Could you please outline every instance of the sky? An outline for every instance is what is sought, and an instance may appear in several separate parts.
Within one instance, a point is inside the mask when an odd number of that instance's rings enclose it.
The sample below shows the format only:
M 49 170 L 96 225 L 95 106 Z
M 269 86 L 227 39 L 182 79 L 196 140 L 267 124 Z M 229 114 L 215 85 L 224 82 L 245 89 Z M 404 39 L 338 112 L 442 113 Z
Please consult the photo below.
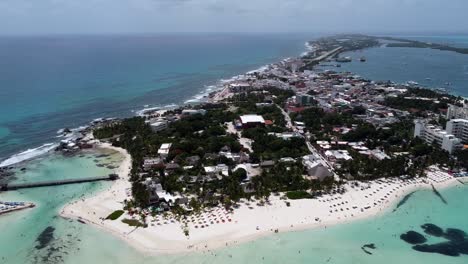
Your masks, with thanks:
M 468 0 L 0 0 L 0 34 L 6 35 L 51 34 L 80 34 L 125 33 L 196 32 L 323 32 L 399 33 L 412 32 L 468 32 Z

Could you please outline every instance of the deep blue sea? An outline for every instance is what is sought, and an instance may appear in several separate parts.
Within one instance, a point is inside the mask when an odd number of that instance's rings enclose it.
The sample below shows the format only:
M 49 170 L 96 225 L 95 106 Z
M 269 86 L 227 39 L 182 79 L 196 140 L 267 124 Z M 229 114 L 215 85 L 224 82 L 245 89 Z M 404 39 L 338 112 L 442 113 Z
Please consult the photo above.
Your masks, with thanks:
M 257 35 L 235 34 L 228 35 L 187 34 L 183 35 L 85 36 L 9 37 L 0 37 L 0 161 L 8 156 L 30 148 L 35 148 L 45 143 L 56 141 L 56 131 L 61 128 L 81 126 L 98 117 L 119 117 L 133 115 L 132 110 L 142 109 L 144 105 L 159 106 L 182 103 L 198 94 L 221 79 L 231 77 L 287 57 L 298 56 L 304 51 L 304 45 L 307 40 L 316 37 L 312 34 L 294 35 L 263 34 Z
M 175 35 L 80 36 L 0 37 L 0 162 L 14 154 L 32 149 L 25 157 L 52 147 L 44 144 L 58 141 L 56 131 L 65 127 L 73 128 L 84 125 L 97 117 L 123 117 L 132 115 L 146 105 L 159 106 L 183 103 L 201 95 L 209 87 L 224 79 L 253 70 L 286 57 L 298 56 L 305 51 L 304 42 L 317 38 L 317 34 L 191 34 Z M 374 80 L 392 80 L 397 82 L 416 81 L 429 87 L 445 87 L 457 95 L 468 96 L 468 55 L 427 49 L 393 48 L 379 47 L 347 54 L 355 59 L 351 62 L 333 70 L 350 71 Z M 468 36 L 401 36 L 415 39 L 468 47 Z M 363 64 L 357 59 L 364 55 L 368 60 Z

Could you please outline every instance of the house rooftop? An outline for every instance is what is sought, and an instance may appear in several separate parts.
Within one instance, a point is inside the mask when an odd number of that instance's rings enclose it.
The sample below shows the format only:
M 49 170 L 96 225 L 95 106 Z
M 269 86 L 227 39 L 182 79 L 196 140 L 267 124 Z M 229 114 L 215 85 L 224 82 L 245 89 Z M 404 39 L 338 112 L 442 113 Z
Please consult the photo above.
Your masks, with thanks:
M 251 114 L 249 115 L 244 115 L 240 116 L 240 119 L 243 124 L 248 123 L 265 123 L 265 121 L 263 117 L 259 115 Z

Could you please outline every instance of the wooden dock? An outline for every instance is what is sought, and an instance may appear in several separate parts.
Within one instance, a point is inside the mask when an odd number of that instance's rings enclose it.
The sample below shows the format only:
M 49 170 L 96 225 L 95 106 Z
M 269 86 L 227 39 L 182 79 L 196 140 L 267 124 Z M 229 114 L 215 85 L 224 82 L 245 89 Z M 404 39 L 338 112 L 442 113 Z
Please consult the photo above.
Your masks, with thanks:
M 95 177 L 75 179 L 69 179 L 53 181 L 48 181 L 33 183 L 6 184 L 0 186 L 0 191 L 8 191 L 20 189 L 31 188 L 45 187 L 52 186 L 58 186 L 62 185 L 75 184 L 91 182 L 104 181 L 112 181 L 118 179 L 118 176 L 115 174 L 111 174 L 107 176 Z

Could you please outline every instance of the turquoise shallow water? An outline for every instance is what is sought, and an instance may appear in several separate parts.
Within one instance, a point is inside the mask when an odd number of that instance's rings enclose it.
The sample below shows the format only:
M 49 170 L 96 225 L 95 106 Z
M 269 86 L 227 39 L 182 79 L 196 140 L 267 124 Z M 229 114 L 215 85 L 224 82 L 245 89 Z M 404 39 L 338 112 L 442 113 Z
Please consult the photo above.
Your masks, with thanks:
M 221 250 L 216 257 L 198 256 L 196 263 L 215 263 L 219 261 L 223 263 L 274 263 L 389 263 L 467 263 L 468 259 L 467 255 L 460 257 L 451 257 L 435 254 L 415 252 L 406 242 L 399 239 L 400 234 L 413 230 L 423 233 L 419 226 L 425 223 L 433 223 L 443 227 L 457 228 L 468 231 L 468 206 L 464 200 L 468 195 L 468 187 L 455 187 L 441 192 L 448 202 L 448 206 L 444 204 L 430 191 L 421 191 L 414 194 L 407 203 L 394 212 L 390 212 L 377 218 L 369 219 L 348 224 L 340 225 L 323 229 L 281 234 L 268 237 L 230 249 Z M 374 243 L 377 248 L 371 251 L 374 255 L 368 255 L 361 250 L 361 245 Z M 429 239 L 429 242 L 436 242 L 441 239 Z
M 467 263 L 468 256 L 450 257 L 437 254 L 423 253 L 412 250 L 410 245 L 400 239 L 399 235 L 410 230 L 421 232 L 420 224 L 433 223 L 445 228 L 457 228 L 468 232 L 468 205 L 465 201 L 468 196 L 468 187 L 462 185 L 440 191 L 448 203 L 444 204 L 431 190 L 425 190 L 414 193 L 408 201 L 396 211 L 392 212 L 393 207 L 385 214 L 378 217 L 320 229 L 277 234 L 239 245 L 210 252 L 154 257 L 144 255 L 118 239 L 91 226 L 57 217 L 60 208 L 67 202 L 106 188 L 107 183 L 89 184 L 45 188 L 0 194 L 0 199 L 28 200 L 37 202 L 38 207 L 0 217 L 0 263 L 163 263 L 344 263 L 396 263 L 400 262 L 421 263 Z M 96 167 L 94 160 L 96 155 L 88 154 L 82 157 L 66 158 L 58 156 L 47 157 L 27 165 L 27 172 L 19 176 L 18 181 L 47 179 L 88 175 L 99 175 L 110 172 L 108 169 Z M 48 226 L 54 227 L 54 239 L 42 249 L 36 249 L 36 238 Z M 374 243 L 377 248 L 371 251 L 374 255 L 368 255 L 361 250 L 361 245 Z M 116 162 L 122 158 L 115 154 L 109 159 Z M 441 240 L 428 237 L 430 243 Z
M 30 189 L 26 189 L 19 191 L 0 193 L 0 200 L 7 201 L 30 201 L 36 204 L 35 208 L 0 216 L 0 263 L 47 263 L 43 257 L 47 257 L 50 263 L 58 263 L 54 259 L 58 261 L 69 253 L 78 250 L 81 233 L 85 226 L 75 221 L 67 221 L 57 216 L 60 208 L 68 202 L 94 193 L 108 186 L 109 182 L 99 182 L 82 184 Z M 97 167 L 95 161 L 108 164 L 117 164 L 123 159 L 118 153 L 106 151 L 100 151 L 96 153 L 88 153 L 81 156 L 69 158 L 53 154 L 46 157 L 29 162 L 25 167 L 27 172 L 17 172 L 17 179 L 13 181 L 18 183 L 25 182 L 34 182 L 72 178 L 99 176 L 105 176 L 113 171 L 104 167 Z M 41 250 L 35 248 L 38 244 L 36 240 L 39 234 L 50 226 L 56 228 L 53 241 Z M 99 158 L 95 155 L 109 154 L 111 156 Z
M 468 187 L 456 187 L 441 192 L 448 201 L 446 206 L 430 191 L 418 191 L 398 211 L 375 218 L 317 230 L 279 234 L 236 246 L 207 253 L 153 257 L 145 256 L 114 237 L 90 226 L 58 217 L 58 212 L 65 203 L 108 187 L 107 183 L 93 183 L 4 193 L 0 193 L 0 199 L 32 201 L 39 205 L 35 208 L 0 217 L 0 263 L 285 263 L 395 263 L 399 262 L 422 263 L 468 263 L 467 256 L 453 257 L 417 252 L 399 238 L 400 234 L 410 230 L 422 231 L 418 226 L 428 222 L 444 227 L 453 227 L 468 231 L 468 204 L 464 202 L 468 196 Z M 165 56 L 164 48 L 151 46 L 155 39 L 136 45 L 135 40 L 119 40 L 113 49 L 106 54 L 104 62 L 93 61 L 93 52 L 104 51 L 109 40 L 92 40 L 94 47 L 88 47 L 82 42 L 72 49 L 72 54 L 64 54 L 75 59 L 68 64 L 52 58 L 48 68 L 41 69 L 41 62 L 48 58 L 46 52 L 38 64 L 22 64 L 14 66 L 37 72 L 22 81 L 20 72 L 15 74 L 11 80 L 2 75 L 1 81 L 11 81 L 18 86 L 37 81 L 38 97 L 24 97 L 28 90 L 9 87 L 25 102 L 16 103 L 6 97 L 8 89 L 0 89 L 0 98 L 5 101 L 0 122 L 0 145 L 5 154 L 27 146 L 35 146 L 54 136 L 55 129 L 65 124 L 78 125 L 94 117 L 115 114 L 128 114 L 130 109 L 145 103 L 171 103 L 186 99 L 214 80 L 232 75 L 271 61 L 280 56 L 297 52 L 304 42 L 298 41 L 296 46 L 287 44 L 288 38 L 281 39 L 283 44 L 269 48 L 265 53 L 255 52 L 275 38 L 255 39 L 233 42 L 232 37 L 214 39 L 215 46 L 220 43 L 228 43 L 229 58 L 222 57 L 225 48 L 214 50 L 202 44 L 207 40 L 199 40 L 196 55 L 189 50 L 184 54 L 195 60 L 204 60 L 203 54 L 215 54 L 208 64 L 187 63 L 179 72 L 158 72 L 159 68 L 176 69 L 181 65 L 159 63 L 158 56 L 170 60 L 180 48 L 167 40 L 161 45 L 174 49 Z M 414 80 L 424 83 L 426 77 L 431 77 L 431 83 L 452 81 L 456 93 L 466 95 L 467 91 L 463 72 L 468 56 L 437 51 L 406 49 L 395 49 L 388 54 L 389 49 L 370 49 L 354 55 L 368 57 L 368 63 L 353 62 L 342 67 L 370 78 L 400 81 Z M 29 181 L 59 179 L 66 177 L 81 177 L 108 174 L 111 170 L 95 166 L 96 154 L 89 153 L 81 157 L 65 158 L 55 155 L 46 156 L 26 164 L 27 171 L 18 175 L 17 181 Z M 54 227 L 53 238 L 44 248 L 38 249 L 37 236 L 49 226 Z M 50 88 L 55 97 L 47 98 L 45 91 L 40 90 L 42 82 L 54 84 Z M 373 242 L 377 247 L 370 256 L 361 250 L 361 246 Z M 465 45 L 466 39 L 462 37 L 445 37 L 444 42 L 453 41 L 459 45 Z M 40 44 L 65 47 L 69 42 L 49 41 Z M 52 69 L 59 69 L 68 65 L 74 66 L 63 71 L 65 75 L 56 75 Z M 106 162 L 118 162 L 121 157 L 115 153 Z M 158 61 L 153 67 L 136 67 L 144 58 L 146 66 Z M 98 68 L 87 68 L 88 63 L 97 63 Z M 402 59 L 408 61 L 406 68 L 402 68 Z M 98 89 L 102 92 L 98 94 L 88 93 Z M 154 51 L 155 57 L 145 56 Z M 35 112 L 36 107 L 44 112 Z M 431 237 L 430 242 L 439 241 Z M 222 64 L 227 58 L 230 63 Z M 40 99 L 36 105 L 33 99 Z M 140 50 L 141 44 L 146 49 Z M 117 58 L 111 57 L 120 54 Z

